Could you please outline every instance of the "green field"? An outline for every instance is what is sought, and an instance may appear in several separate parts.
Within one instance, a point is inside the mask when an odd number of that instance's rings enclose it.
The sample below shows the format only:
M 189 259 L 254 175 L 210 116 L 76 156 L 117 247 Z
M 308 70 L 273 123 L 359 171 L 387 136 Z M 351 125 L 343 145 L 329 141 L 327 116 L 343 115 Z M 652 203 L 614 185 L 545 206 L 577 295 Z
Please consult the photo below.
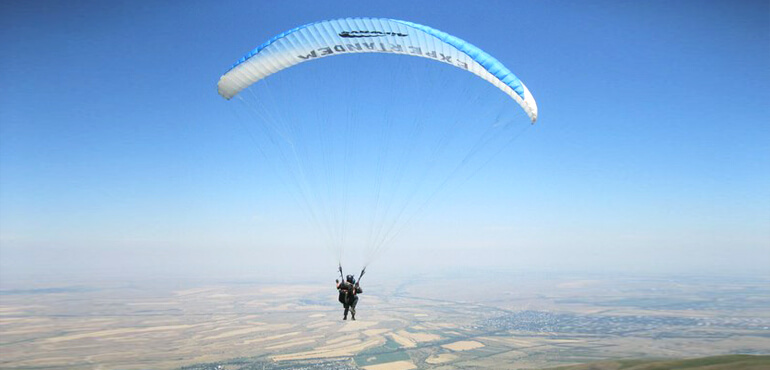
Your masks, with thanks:
M 691 359 L 675 360 L 626 360 L 604 361 L 585 364 L 566 366 L 553 368 L 550 370 L 675 370 L 679 369 L 696 370 L 763 370 L 770 369 L 770 356 L 736 355 L 728 355 L 726 356 L 717 356 Z
M 394 341 L 387 337 L 384 345 L 367 350 L 354 357 L 356 365 L 361 366 L 366 366 L 396 361 L 411 360 L 405 351 L 401 350 L 400 346 Z

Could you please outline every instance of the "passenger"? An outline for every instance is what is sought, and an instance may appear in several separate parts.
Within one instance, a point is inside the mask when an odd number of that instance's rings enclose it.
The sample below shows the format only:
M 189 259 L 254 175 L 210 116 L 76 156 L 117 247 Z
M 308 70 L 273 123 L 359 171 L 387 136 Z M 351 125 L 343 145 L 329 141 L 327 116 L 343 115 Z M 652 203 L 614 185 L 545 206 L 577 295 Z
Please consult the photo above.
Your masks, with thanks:
M 355 310 L 358 300 L 357 295 L 363 292 L 353 275 L 346 275 L 346 281 L 341 282 L 337 279 L 336 281 L 339 292 L 339 301 L 344 305 L 344 313 L 343 320 L 347 320 L 348 311 L 350 311 L 352 320 L 355 320 L 356 308 Z

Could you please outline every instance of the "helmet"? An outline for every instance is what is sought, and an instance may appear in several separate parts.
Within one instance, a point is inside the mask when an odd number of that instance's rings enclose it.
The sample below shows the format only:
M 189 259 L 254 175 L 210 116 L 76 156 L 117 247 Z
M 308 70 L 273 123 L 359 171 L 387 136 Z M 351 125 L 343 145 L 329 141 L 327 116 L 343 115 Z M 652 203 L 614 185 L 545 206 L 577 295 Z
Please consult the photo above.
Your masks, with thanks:
M 346 277 L 346 281 L 350 283 L 354 283 L 355 279 L 354 281 L 354 276 L 352 275 L 347 275 Z

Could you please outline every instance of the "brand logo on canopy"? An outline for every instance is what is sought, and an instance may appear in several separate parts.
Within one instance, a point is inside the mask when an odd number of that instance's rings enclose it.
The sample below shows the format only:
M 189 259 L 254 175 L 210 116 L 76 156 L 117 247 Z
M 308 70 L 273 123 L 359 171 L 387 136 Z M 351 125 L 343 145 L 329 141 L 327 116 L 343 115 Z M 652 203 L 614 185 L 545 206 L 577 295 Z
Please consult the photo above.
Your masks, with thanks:
M 409 34 L 395 32 L 379 31 L 343 31 L 339 33 L 339 36 L 346 38 L 354 38 L 373 37 L 396 36 L 401 37 L 405 37 Z

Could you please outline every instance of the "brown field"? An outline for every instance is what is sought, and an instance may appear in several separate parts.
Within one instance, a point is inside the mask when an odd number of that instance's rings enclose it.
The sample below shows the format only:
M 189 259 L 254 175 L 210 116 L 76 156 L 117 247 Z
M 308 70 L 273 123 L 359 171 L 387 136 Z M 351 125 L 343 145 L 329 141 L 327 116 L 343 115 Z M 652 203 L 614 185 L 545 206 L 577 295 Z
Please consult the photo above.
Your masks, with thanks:
M 475 349 L 479 348 L 484 347 L 484 344 L 476 341 L 459 341 L 448 344 L 442 345 L 442 347 L 453 351 L 463 351 Z

